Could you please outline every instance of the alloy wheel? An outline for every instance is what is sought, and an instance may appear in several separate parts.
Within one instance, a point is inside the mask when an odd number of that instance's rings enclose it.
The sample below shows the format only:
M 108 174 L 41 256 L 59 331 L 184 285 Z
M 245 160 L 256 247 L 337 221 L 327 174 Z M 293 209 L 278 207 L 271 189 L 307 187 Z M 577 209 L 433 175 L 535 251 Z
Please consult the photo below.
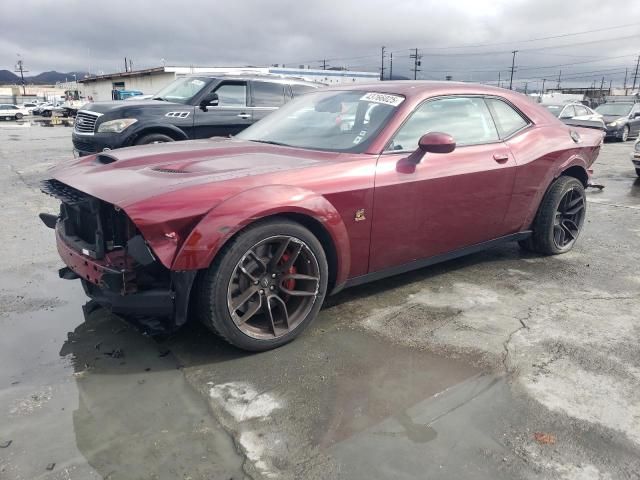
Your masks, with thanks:
M 232 320 L 239 330 L 248 336 L 259 339 L 272 339 L 280 337 L 292 331 L 302 323 L 312 309 L 319 291 L 320 281 L 320 270 L 317 259 L 307 244 L 296 237 L 281 235 L 267 238 L 257 243 L 243 255 L 236 265 L 230 279 L 227 292 L 227 306 Z
M 560 249 L 564 250 L 569 249 L 576 240 L 582 227 L 585 210 L 585 198 L 584 193 L 576 189 L 572 188 L 564 194 L 559 204 L 555 215 L 553 233 L 554 244 Z

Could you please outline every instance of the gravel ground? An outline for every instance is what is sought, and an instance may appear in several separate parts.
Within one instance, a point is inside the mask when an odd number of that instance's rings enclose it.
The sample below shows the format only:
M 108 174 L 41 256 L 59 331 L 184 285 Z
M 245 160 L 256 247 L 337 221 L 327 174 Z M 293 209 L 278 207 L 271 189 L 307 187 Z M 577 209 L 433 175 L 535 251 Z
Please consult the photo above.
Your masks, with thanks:
M 190 325 L 170 338 L 151 339 L 106 311 L 89 309 L 79 284 L 57 279 L 58 259 L 52 235 L 36 218 L 40 211 L 56 211 L 56 202 L 36 189 L 49 167 L 71 156 L 69 127 L 20 126 L 5 121 L 0 126 L 0 184 L 3 194 L 1 241 L 5 252 L 0 270 L 0 403 L 0 448 L 0 474 L 1 479 L 316 478 L 320 479 L 501 478 L 613 479 L 640 478 L 640 357 L 638 353 L 640 282 L 640 183 L 629 161 L 631 143 L 606 143 L 596 164 L 594 181 L 605 184 L 604 192 L 589 190 L 588 222 L 574 251 L 554 258 L 525 254 L 512 244 L 408 274 L 348 290 L 330 299 L 311 329 L 292 344 L 271 352 L 250 355 L 229 347 L 197 325 Z

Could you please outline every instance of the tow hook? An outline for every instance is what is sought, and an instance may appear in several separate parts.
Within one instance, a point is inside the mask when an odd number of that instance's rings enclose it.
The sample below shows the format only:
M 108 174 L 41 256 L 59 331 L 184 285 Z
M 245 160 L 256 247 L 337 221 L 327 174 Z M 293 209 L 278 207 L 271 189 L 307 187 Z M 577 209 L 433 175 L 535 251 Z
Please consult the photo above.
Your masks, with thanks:
M 587 188 L 594 188 L 599 190 L 600 191 L 601 191 L 606 187 L 602 184 L 600 184 L 592 183 L 591 182 L 587 184 Z
M 42 221 L 48 228 L 55 229 L 56 224 L 57 222 L 58 216 L 56 215 L 44 213 L 39 213 L 39 217 Z

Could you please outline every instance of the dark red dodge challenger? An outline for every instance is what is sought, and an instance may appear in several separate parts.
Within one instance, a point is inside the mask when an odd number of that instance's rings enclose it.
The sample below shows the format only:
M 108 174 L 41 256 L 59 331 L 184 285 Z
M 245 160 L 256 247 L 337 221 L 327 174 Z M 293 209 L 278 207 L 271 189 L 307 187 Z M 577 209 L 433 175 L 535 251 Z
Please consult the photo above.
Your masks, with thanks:
M 194 316 L 235 346 L 249 350 L 268 350 L 294 339 L 316 317 L 327 293 L 467 254 L 507 241 L 518 240 L 523 248 L 547 255 L 570 251 L 585 223 L 585 188 L 603 139 L 602 131 L 568 126 L 522 95 L 502 89 L 452 82 L 386 82 L 356 86 L 331 88 L 303 95 L 231 139 L 220 138 L 126 148 L 77 159 L 56 168 L 42 190 L 62 201 L 59 216 L 41 214 L 44 223 L 55 230 L 58 251 L 67 266 L 59 271 L 62 278 L 81 278 L 87 295 L 118 314 L 163 317 L 175 328 Z

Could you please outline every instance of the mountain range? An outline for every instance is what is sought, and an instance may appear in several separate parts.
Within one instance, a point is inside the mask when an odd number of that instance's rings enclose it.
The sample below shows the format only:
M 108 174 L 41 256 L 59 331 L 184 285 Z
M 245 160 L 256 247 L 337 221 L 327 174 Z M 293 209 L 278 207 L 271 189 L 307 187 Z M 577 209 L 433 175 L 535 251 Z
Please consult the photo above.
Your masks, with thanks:
M 52 85 L 57 82 L 72 81 L 74 80 L 74 73 L 77 79 L 83 78 L 88 74 L 85 72 L 73 72 L 63 73 L 55 71 L 47 71 L 34 76 L 25 76 L 25 84 L 45 84 Z M 0 84 L 20 84 L 21 82 L 20 76 L 8 70 L 0 70 Z

